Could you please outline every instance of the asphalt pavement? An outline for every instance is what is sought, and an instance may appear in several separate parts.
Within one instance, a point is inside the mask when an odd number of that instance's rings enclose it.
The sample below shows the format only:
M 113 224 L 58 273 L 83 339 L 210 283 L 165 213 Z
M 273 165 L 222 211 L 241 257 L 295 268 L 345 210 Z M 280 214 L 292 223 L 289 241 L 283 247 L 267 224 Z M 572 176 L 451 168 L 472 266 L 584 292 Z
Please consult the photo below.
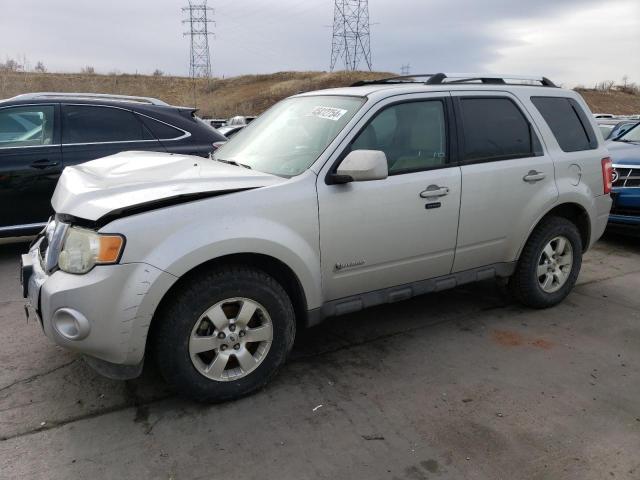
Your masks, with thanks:
M 169 391 L 154 368 L 149 365 L 141 378 L 122 383 L 97 376 L 78 355 L 50 344 L 35 321 L 26 322 L 18 280 L 18 257 L 25 245 L 0 245 L 0 479 L 219 479 L 531 479 L 640 479 L 640 240 L 609 235 L 586 255 L 578 286 L 562 305 L 543 311 L 530 310 L 513 303 L 492 280 L 332 319 L 299 335 L 291 358 L 274 382 L 253 396 L 219 405 L 202 405 L 180 398 Z

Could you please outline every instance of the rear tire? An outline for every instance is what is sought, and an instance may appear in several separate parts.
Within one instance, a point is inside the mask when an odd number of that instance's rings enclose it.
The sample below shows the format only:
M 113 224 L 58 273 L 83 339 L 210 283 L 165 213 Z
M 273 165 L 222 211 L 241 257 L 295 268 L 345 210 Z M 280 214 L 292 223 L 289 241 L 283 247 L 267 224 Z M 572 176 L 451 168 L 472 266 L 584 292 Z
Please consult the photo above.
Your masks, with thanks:
M 295 316 L 291 301 L 282 286 L 265 272 L 244 266 L 228 266 L 214 271 L 198 273 L 175 293 L 175 298 L 160 314 L 153 339 L 156 362 L 161 373 L 169 385 L 180 394 L 202 402 L 219 402 L 238 398 L 262 388 L 277 372 L 284 363 L 292 347 L 295 336 Z
M 519 302 L 527 306 L 540 309 L 554 306 L 561 302 L 570 292 L 574 286 L 581 268 L 583 247 L 580 234 L 575 224 L 565 218 L 559 217 L 550 217 L 543 220 L 535 229 L 525 245 L 514 274 L 509 281 L 509 287 L 512 294 Z

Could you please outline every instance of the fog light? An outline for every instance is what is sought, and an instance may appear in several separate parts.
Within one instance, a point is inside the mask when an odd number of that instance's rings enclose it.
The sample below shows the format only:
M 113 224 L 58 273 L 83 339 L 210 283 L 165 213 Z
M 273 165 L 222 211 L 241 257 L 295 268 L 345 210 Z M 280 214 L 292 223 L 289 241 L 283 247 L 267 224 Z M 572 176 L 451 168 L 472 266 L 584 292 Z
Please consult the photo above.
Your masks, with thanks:
M 90 323 L 84 315 L 74 309 L 66 308 L 60 308 L 53 314 L 52 324 L 57 333 L 61 336 L 66 339 L 75 341 L 84 339 L 90 334 Z

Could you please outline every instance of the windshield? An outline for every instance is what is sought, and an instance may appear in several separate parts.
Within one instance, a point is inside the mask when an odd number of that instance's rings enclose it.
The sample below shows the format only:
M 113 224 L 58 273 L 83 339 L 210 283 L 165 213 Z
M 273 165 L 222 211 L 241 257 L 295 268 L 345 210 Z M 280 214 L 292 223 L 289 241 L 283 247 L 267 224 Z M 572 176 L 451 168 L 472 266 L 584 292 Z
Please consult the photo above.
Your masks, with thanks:
M 298 175 L 309 168 L 335 138 L 366 100 L 360 97 L 336 96 L 325 95 L 288 98 L 280 102 L 264 113 L 215 152 L 213 159 L 238 163 L 256 170 L 286 177 Z
M 624 134 L 616 139 L 616 140 L 620 141 L 635 142 L 640 142 L 640 126 L 639 128 L 640 123 L 639 123 L 629 130 Z

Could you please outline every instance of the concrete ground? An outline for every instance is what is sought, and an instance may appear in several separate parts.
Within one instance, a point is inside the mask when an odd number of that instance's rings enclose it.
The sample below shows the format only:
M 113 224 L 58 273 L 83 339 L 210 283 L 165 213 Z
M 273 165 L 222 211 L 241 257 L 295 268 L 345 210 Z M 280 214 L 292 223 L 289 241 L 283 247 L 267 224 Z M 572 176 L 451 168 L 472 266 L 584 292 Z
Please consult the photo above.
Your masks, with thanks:
M 100 378 L 78 356 L 50 344 L 33 321 L 26 323 L 18 283 L 18 254 L 24 246 L 0 246 L 0 479 L 144 478 L 171 479 L 326 479 L 592 479 L 617 478 L 640 479 L 640 240 L 609 236 L 587 254 L 577 288 L 561 306 L 545 311 L 527 310 L 507 300 L 492 281 L 337 318 L 300 335 L 292 357 L 276 380 L 261 392 L 239 401 L 211 406 L 196 404 L 172 395 L 152 368 L 136 381 L 120 382 Z

